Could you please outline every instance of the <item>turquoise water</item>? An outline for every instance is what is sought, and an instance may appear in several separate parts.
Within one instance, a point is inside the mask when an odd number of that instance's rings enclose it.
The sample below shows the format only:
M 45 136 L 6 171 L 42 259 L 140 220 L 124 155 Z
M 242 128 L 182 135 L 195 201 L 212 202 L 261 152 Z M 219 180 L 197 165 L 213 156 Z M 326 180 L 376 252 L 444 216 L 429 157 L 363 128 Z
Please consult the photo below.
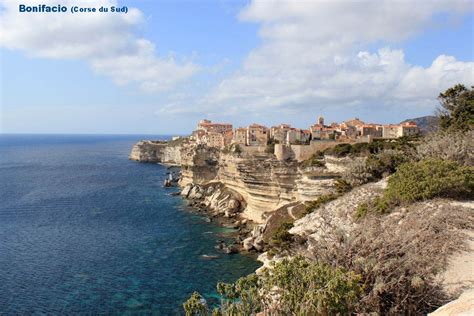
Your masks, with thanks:
M 221 281 L 232 281 L 255 270 L 258 265 L 252 257 L 237 255 L 226 255 L 213 248 L 224 230 L 189 212 L 181 198 L 168 195 L 177 189 L 168 189 L 161 187 L 167 171 L 165 167 L 153 164 L 141 164 L 127 160 L 131 146 L 142 137 L 134 136 L 50 136 L 0 135 L 0 311 L 4 314 L 141 314 L 174 315 L 182 313 L 181 304 L 195 289 L 206 295 L 212 304 L 215 294 L 215 283 Z M 201 255 L 218 255 L 218 259 L 205 259 Z

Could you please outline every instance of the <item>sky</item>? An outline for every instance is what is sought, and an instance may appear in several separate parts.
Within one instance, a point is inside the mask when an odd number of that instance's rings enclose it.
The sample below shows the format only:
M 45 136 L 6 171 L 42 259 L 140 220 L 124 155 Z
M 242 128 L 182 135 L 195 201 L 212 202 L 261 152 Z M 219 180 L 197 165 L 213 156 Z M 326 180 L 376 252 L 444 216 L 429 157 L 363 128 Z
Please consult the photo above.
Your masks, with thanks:
M 439 93 L 458 83 L 474 86 L 474 2 L 470 0 L 424 0 L 414 1 L 390 0 L 279 1 L 261 0 L 157 0 L 118 1 L 112 0 L 58 0 L 30 1 L 0 0 L 0 133 L 161 134 L 187 134 L 195 128 L 197 121 L 203 118 L 245 126 L 255 122 L 269 126 L 285 122 L 304 129 L 314 123 L 319 115 L 324 115 L 326 122 L 338 122 L 356 117 L 368 122 L 397 123 L 405 119 L 434 114 L 439 104 L 437 97 Z M 18 13 L 18 3 L 92 7 L 128 6 L 128 13 Z

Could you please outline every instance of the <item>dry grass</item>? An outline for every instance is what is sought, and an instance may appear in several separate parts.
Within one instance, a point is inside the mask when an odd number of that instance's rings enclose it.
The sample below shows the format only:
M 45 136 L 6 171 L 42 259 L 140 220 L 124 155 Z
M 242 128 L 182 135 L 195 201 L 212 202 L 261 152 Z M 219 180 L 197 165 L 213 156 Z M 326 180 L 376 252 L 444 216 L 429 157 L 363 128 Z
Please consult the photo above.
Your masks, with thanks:
M 398 209 L 388 216 L 367 216 L 348 238 L 335 232 L 330 236 L 311 245 L 314 250 L 311 256 L 334 266 L 342 267 L 362 275 L 365 294 L 356 308 L 357 312 L 377 312 L 381 314 L 417 314 L 432 311 L 450 299 L 445 293 L 435 276 L 446 268 L 448 256 L 462 249 L 465 236 L 462 229 L 474 229 L 474 214 L 469 210 L 438 201 L 437 203 L 429 202 L 419 203 L 411 205 L 408 210 Z
M 460 132 L 446 133 L 448 132 L 440 132 L 431 134 L 425 137 L 417 147 L 417 156 L 419 159 L 430 158 L 437 158 L 439 159 L 455 161 L 463 165 L 474 166 L 474 131 L 471 130 L 464 133 Z

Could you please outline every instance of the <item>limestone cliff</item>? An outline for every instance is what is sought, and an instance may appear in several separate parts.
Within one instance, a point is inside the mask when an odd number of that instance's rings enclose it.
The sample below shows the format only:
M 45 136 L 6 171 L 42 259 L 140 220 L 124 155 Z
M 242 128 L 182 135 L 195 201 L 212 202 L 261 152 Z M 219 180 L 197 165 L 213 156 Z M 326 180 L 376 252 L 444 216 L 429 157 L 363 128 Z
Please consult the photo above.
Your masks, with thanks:
M 219 150 L 200 145 L 186 145 L 181 147 L 181 158 L 180 162 L 181 170 L 181 174 L 180 185 L 183 187 L 189 184 L 204 184 L 217 179 L 216 178 L 218 168 Z
M 181 162 L 181 148 L 184 142 L 151 141 L 147 140 L 143 140 L 136 143 L 132 148 L 129 158 L 131 160 L 148 163 L 162 163 L 175 165 L 179 165 Z
M 161 152 L 166 148 L 166 143 L 150 141 L 146 140 L 142 140 L 134 145 L 129 156 L 129 159 L 141 162 L 151 162 L 151 163 L 160 161 Z
M 240 153 L 220 151 L 201 146 L 191 147 L 183 148 L 181 156 L 182 177 L 180 183 L 183 186 L 190 184 L 205 184 L 211 182 L 218 182 L 239 194 L 245 201 L 247 206 L 243 212 L 242 216 L 257 223 L 263 223 L 271 212 L 289 203 L 311 201 L 322 195 L 334 192 L 334 181 L 339 178 L 341 173 L 347 165 L 344 160 L 328 157 L 329 167 L 301 167 L 299 163 L 293 160 L 283 161 L 277 159 L 274 155 L 262 152 L 250 153 Z
M 246 207 L 241 216 L 257 223 L 264 223 L 272 212 L 290 203 L 300 203 L 313 200 L 322 195 L 331 193 L 335 191 L 334 182 L 348 166 L 350 160 L 343 158 L 325 157 L 323 162 L 317 166 L 304 166 L 294 160 L 278 160 L 275 155 L 252 149 L 242 151 L 222 150 L 201 145 L 196 145 L 187 141 L 165 143 L 161 142 L 141 141 L 134 146 L 130 158 L 139 161 L 177 164 L 181 165 L 181 178 L 179 184 L 183 188 L 190 184 L 195 185 L 205 185 L 211 183 L 220 183 L 226 188 L 238 194 L 245 202 Z

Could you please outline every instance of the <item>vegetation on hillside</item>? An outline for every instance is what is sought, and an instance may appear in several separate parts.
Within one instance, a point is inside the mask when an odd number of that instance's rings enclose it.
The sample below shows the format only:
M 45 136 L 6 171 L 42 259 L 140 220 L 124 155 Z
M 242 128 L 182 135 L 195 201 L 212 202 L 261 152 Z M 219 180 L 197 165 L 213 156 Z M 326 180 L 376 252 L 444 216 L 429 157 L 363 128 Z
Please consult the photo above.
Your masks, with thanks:
M 304 215 L 306 215 L 311 213 L 315 210 L 324 205 L 336 199 L 341 195 L 339 194 L 325 194 L 327 195 L 322 195 L 315 200 L 307 203 L 305 207 L 305 211 Z
M 275 231 L 270 239 L 269 244 L 272 247 L 282 250 L 288 249 L 291 244 L 294 240 L 294 236 L 288 232 L 293 227 L 293 223 L 289 222 L 283 222 Z
M 369 211 L 374 211 L 382 214 L 390 212 L 395 206 L 402 205 L 406 205 L 418 201 L 422 201 L 439 197 L 459 199 L 468 198 L 472 197 L 474 193 L 474 167 L 467 166 L 463 166 L 456 162 L 447 160 L 433 159 L 426 159 L 418 161 L 406 163 L 400 166 L 393 176 L 389 178 L 387 187 L 382 197 L 376 199 L 369 204 L 360 205 L 356 213 L 356 217 L 362 217 Z
M 340 268 L 334 268 L 329 265 L 315 261 L 310 261 L 302 257 L 296 257 L 276 263 L 272 269 L 266 270 L 260 275 L 253 274 L 239 279 L 234 283 L 221 283 L 217 284 L 217 290 L 221 297 L 221 305 L 213 310 L 212 315 L 253 315 L 264 310 L 274 315 L 325 315 L 348 314 L 359 299 L 362 292 L 362 286 L 360 282 L 360 276 Z M 204 303 L 198 304 L 200 295 L 196 293 L 190 299 L 191 303 L 184 306 L 186 315 L 201 315 L 205 307 Z
M 342 267 L 361 276 L 360 284 L 363 284 L 363 293 L 360 300 L 351 312 L 364 314 L 371 313 L 382 315 L 425 315 L 448 301 L 450 297 L 444 292 L 437 274 L 446 267 L 448 256 L 461 249 L 466 236 L 462 232 L 466 229 L 474 229 L 474 217 L 471 210 L 453 207 L 447 203 L 437 203 L 436 209 L 430 204 L 417 203 L 404 207 L 405 213 L 400 209 L 390 217 L 374 215 L 364 216 L 348 237 L 334 230 L 317 241 L 308 241 L 313 257 L 318 260 L 335 266 Z
M 372 154 L 376 154 L 382 151 L 391 149 L 392 150 L 398 150 L 407 151 L 414 147 L 414 143 L 419 139 L 416 135 L 411 137 L 402 137 L 397 139 L 385 140 L 375 140 L 370 143 L 361 143 L 349 144 L 343 143 L 327 149 L 324 152 L 324 154 L 339 157 L 344 157 L 348 156 L 352 157 L 359 156 L 363 156 L 365 157 Z

